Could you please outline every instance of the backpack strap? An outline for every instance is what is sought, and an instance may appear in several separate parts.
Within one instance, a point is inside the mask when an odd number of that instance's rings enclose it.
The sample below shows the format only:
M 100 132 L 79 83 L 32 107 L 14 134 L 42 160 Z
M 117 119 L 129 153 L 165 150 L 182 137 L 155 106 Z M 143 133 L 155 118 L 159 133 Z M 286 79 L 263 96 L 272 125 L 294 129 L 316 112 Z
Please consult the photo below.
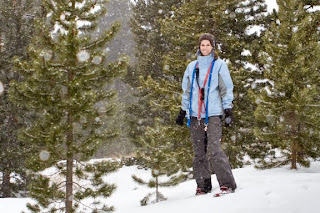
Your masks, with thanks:
M 209 93 L 211 82 L 211 80 L 213 68 L 215 64 L 215 60 L 216 62 L 215 58 L 212 63 L 211 70 L 210 69 L 209 79 L 207 93 L 206 107 L 205 110 L 205 131 L 207 130 L 208 122 L 208 105 Z

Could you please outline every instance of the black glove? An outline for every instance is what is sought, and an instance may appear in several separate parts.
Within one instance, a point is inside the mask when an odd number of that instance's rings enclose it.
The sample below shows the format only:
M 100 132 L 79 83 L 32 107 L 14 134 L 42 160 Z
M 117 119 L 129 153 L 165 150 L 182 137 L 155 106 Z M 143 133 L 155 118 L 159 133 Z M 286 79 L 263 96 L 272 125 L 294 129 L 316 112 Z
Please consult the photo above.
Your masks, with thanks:
M 183 126 L 185 115 L 186 115 L 186 111 L 185 111 L 181 109 L 178 116 L 177 116 L 176 120 L 176 124 Z
M 233 121 L 232 109 L 230 107 L 229 109 L 225 109 L 224 111 L 225 115 L 225 127 L 227 127 L 231 126 L 231 125 Z

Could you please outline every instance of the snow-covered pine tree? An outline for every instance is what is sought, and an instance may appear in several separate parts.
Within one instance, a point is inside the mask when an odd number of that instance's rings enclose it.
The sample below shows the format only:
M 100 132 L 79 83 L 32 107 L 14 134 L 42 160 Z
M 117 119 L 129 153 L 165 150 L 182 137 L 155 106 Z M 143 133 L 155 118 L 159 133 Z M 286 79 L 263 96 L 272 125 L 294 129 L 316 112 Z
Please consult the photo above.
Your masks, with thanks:
M 272 148 L 261 157 L 260 166 L 263 168 L 269 168 L 289 164 L 292 169 L 297 169 L 297 164 L 306 167 L 310 166 L 310 158 L 316 158 L 320 156 L 320 133 L 319 129 L 320 113 L 319 97 L 320 91 L 320 62 L 319 58 L 320 52 L 319 35 L 320 11 L 313 10 L 311 6 L 306 4 L 307 1 L 291 0 L 282 0 L 277 2 L 279 6 L 278 19 L 273 22 L 270 29 L 265 35 L 263 40 L 265 44 L 264 61 L 264 76 L 270 83 L 262 93 L 255 98 L 258 106 L 255 112 L 256 124 L 255 133 L 257 137 L 266 143 Z
M 175 9 L 174 9 L 171 16 L 162 21 L 162 34 L 168 38 L 168 44 L 170 51 L 165 57 L 164 69 L 166 78 L 161 85 L 163 90 L 167 90 L 168 94 L 165 99 L 153 99 L 155 110 L 162 111 L 169 111 L 172 116 L 171 124 L 174 124 L 173 119 L 177 114 L 181 105 L 180 101 L 181 81 L 185 68 L 189 62 L 196 59 L 195 54 L 198 44 L 197 38 L 204 32 L 209 32 L 215 36 L 218 44 L 216 48 L 223 59 L 227 60 L 235 86 L 234 93 L 235 98 L 234 107 L 235 120 L 232 128 L 228 128 L 224 133 L 223 144 L 231 162 L 234 167 L 243 166 L 242 157 L 250 148 L 250 144 L 255 142 L 252 129 L 254 124 L 254 118 L 253 113 L 255 105 L 249 98 L 247 94 L 249 90 L 245 87 L 259 76 L 259 72 L 251 72 L 247 65 L 249 63 L 259 66 L 255 56 L 261 46 L 259 43 L 259 34 L 247 32 L 253 27 L 257 25 L 263 26 L 266 19 L 266 7 L 262 0 L 242 1 L 220 1 L 192 0 Z M 152 79 L 155 81 L 149 81 L 149 86 L 150 90 L 156 90 L 157 85 L 157 79 Z M 190 135 L 186 129 L 185 136 Z M 190 140 L 186 136 L 184 140 Z
M 146 185 L 151 188 L 155 188 L 156 191 L 145 196 L 141 201 L 141 205 L 146 205 L 151 202 L 158 202 L 166 199 L 164 195 L 159 190 L 160 187 L 168 187 L 176 185 L 187 179 L 190 172 L 190 161 L 189 164 L 183 163 L 179 163 L 193 158 L 188 148 L 179 138 L 172 135 L 177 134 L 172 127 L 165 124 L 163 125 L 163 118 L 156 118 L 155 126 L 146 128 L 145 136 L 140 139 L 141 145 L 137 153 L 137 156 L 142 164 L 147 168 L 150 168 L 152 178 L 147 181 L 140 178 L 136 175 L 132 176 L 134 180 L 140 184 Z M 154 198 L 154 200 L 150 200 Z
M 35 23 L 35 35 L 28 50 L 30 60 L 15 60 L 17 71 L 22 77 L 17 81 L 11 81 L 9 95 L 11 100 L 19 107 L 24 106 L 31 112 L 36 112 L 35 121 L 27 123 L 20 132 L 19 139 L 27 143 L 36 145 L 38 149 L 28 161 L 31 171 L 36 172 L 30 185 L 30 196 L 38 201 L 34 205 L 28 204 L 29 209 L 33 212 L 47 211 L 72 212 L 87 210 L 92 210 L 92 212 L 114 210 L 101 201 L 100 197 L 109 197 L 112 193 L 116 186 L 104 182 L 102 176 L 117 169 L 119 165 L 115 162 L 94 162 L 86 163 L 99 147 L 101 143 L 116 136 L 116 128 L 110 126 L 108 121 L 114 113 L 114 100 L 115 92 L 105 88 L 118 75 L 125 71 L 127 61 L 126 57 L 120 58 L 117 62 L 105 64 L 106 55 L 105 46 L 114 36 L 118 31 L 120 24 L 115 22 L 108 31 L 102 31 L 98 39 L 90 36 L 95 29 L 96 20 L 106 12 L 105 0 L 72 0 L 68 1 L 52 0 L 43 0 L 43 5 L 47 14 L 44 19 L 37 19 Z M 50 174 L 41 171 L 49 166 L 54 172 Z
M 26 50 L 32 34 L 33 28 L 32 22 L 36 14 L 35 5 L 37 5 L 38 1 L 27 0 L 28 1 L 14 0 L 0 0 L 0 79 L 1 84 L 0 99 L 0 169 L 1 177 L 0 197 L 8 197 L 25 196 L 27 179 L 24 162 L 29 149 L 31 148 L 22 141 L 17 141 L 17 129 L 21 126 L 24 121 L 21 117 L 23 113 L 23 109 L 18 108 L 8 101 L 8 96 L 9 82 L 14 79 L 18 79 L 19 75 L 13 71 L 12 58 L 15 56 L 25 59 L 27 58 Z

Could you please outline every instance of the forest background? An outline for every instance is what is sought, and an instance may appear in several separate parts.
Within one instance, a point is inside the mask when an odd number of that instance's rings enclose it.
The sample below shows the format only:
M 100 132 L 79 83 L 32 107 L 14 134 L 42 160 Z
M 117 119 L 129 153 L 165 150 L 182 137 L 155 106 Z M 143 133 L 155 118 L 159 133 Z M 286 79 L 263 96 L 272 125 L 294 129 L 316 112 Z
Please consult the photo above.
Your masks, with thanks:
M 106 173 L 128 164 L 138 164 L 151 169 L 154 180 L 144 184 L 155 186 L 160 175 L 170 177 L 164 185 L 174 185 L 191 177 L 192 148 L 187 127 L 178 127 L 174 120 L 180 109 L 181 80 L 187 64 L 196 59 L 197 37 L 204 32 L 212 33 L 216 39 L 216 50 L 220 57 L 227 62 L 234 82 L 234 121 L 231 128 L 224 128 L 222 145 L 233 167 L 238 168 L 253 162 L 258 168 L 271 168 L 289 164 L 292 169 L 297 169 L 297 165 L 308 167 L 313 160 L 318 160 L 320 156 L 320 132 L 319 128 L 320 114 L 320 65 L 319 54 L 320 23 L 319 0 L 291 0 L 277 1 L 277 10 L 268 11 L 265 0 L 238 0 L 216 1 L 202 0 L 168 1 L 129 1 L 125 0 L 103 1 L 55 1 L 1 0 L 0 21 L 1 56 L 0 60 L 1 102 L 0 147 L 1 197 L 33 196 L 39 200 L 39 206 L 30 206 L 35 212 L 39 208 L 48 208 L 52 202 L 41 199 L 40 194 L 51 192 L 45 196 L 53 200 L 65 198 L 66 212 L 79 207 L 68 201 L 73 192 L 71 177 L 76 174 L 80 178 L 86 178 L 85 173 L 95 173 L 92 183 L 99 189 L 80 190 L 75 199 L 84 199 L 90 196 L 96 197 L 99 193 L 109 197 L 113 190 L 112 186 L 104 185 L 99 178 Z M 65 191 L 49 184 L 50 179 L 39 175 L 42 170 L 54 165 L 65 178 Z M 122 160 L 118 164 L 93 165 L 89 168 L 79 166 L 81 162 L 105 157 Z M 89 24 L 77 25 L 79 19 L 98 24 L 94 28 Z M 61 26 L 60 31 L 54 28 L 57 21 Z M 97 12 L 100 8 L 106 9 L 107 13 Z M 136 181 L 143 183 L 139 177 L 133 176 Z M 46 190 L 35 192 L 38 186 Z M 63 30 L 74 33 L 63 34 Z M 66 71 L 67 75 L 60 74 Z

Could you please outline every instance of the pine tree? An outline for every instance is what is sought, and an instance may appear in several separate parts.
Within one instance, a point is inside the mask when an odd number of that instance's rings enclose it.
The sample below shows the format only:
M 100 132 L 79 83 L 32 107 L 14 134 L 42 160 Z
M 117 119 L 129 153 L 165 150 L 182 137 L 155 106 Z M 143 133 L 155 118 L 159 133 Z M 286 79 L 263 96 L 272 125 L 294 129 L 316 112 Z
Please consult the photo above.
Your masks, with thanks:
M 173 120 L 180 109 L 180 101 L 181 81 L 185 68 L 189 62 L 196 59 L 195 53 L 197 49 L 198 45 L 197 39 L 202 33 L 207 32 L 215 36 L 217 43 L 217 50 L 223 59 L 227 60 L 235 86 L 234 95 L 235 96 L 234 107 L 235 120 L 232 128 L 224 130 L 223 143 L 224 148 L 231 162 L 234 167 L 243 166 L 242 158 L 251 148 L 251 143 L 255 143 L 255 138 L 251 129 L 254 124 L 254 120 L 253 113 L 255 106 L 249 98 L 247 94 L 249 89 L 245 87 L 260 76 L 260 71 L 254 72 L 246 65 L 250 63 L 260 67 L 256 57 L 258 51 L 261 46 L 259 41 L 260 35 L 257 33 L 248 33 L 247 30 L 256 25 L 263 26 L 267 19 L 265 15 L 266 7 L 263 1 L 233 1 L 235 0 L 225 1 L 191 0 L 181 6 L 174 9 L 171 16 L 162 21 L 162 32 L 168 39 L 169 52 L 165 57 L 164 62 L 165 78 L 160 81 L 156 79 L 150 80 L 147 86 L 151 90 L 155 90 L 159 85 L 166 90 L 167 94 L 164 99 L 159 99 L 160 95 L 155 95 L 154 105 L 156 110 L 168 112 L 172 116 L 169 125 L 174 124 Z M 190 134 L 185 129 L 185 136 Z M 190 140 L 186 136 L 183 140 Z M 246 51 L 251 54 L 245 54 Z
M 161 83 L 156 82 L 157 86 L 151 89 L 147 86 L 153 78 L 161 81 L 167 79 L 163 71 L 164 61 L 164 57 L 171 48 L 168 44 L 168 38 L 161 33 L 161 20 L 172 15 L 172 6 L 178 6 L 184 3 L 183 1 L 151 1 L 137 1 L 133 8 L 134 14 L 131 24 L 137 45 L 137 63 L 131 68 L 134 75 L 128 76 L 128 82 L 132 84 L 137 90 L 136 96 L 138 102 L 130 106 L 127 111 L 129 112 L 128 121 L 131 127 L 131 137 L 138 147 L 137 157 L 144 166 L 151 168 L 153 179 L 148 182 L 142 180 L 135 176 L 135 179 L 142 184 L 148 184 L 152 187 L 156 187 L 156 200 L 159 200 L 158 186 L 166 186 L 178 184 L 186 178 L 190 172 L 188 168 L 191 168 L 192 156 L 192 149 L 190 141 L 183 139 L 189 136 L 179 132 L 180 137 L 173 138 L 172 136 L 177 133 L 177 126 L 169 126 L 165 125 L 170 117 L 170 112 L 156 109 L 153 104 L 158 104 L 156 100 L 164 100 L 163 104 L 172 91 L 170 93 L 160 92 L 169 89 L 162 87 Z M 156 182 L 159 177 L 164 175 L 171 177 L 166 182 Z M 142 205 L 146 205 L 151 194 L 141 201 Z M 153 171 L 158 171 L 156 176 Z M 164 135 L 164 137 L 159 137 L 159 135 Z M 169 134 L 171 138 L 167 138 Z
M 191 162 L 188 164 L 180 164 L 180 162 L 184 162 L 188 159 L 192 159 L 192 156 L 186 156 L 189 152 L 188 147 L 181 143 L 181 140 L 176 140 L 179 138 L 172 136 L 177 133 L 171 128 L 167 128 L 163 123 L 163 119 L 157 117 L 154 127 L 146 127 L 145 137 L 142 137 L 140 141 L 141 145 L 136 155 L 146 168 L 150 168 L 152 178 L 148 181 L 143 180 L 136 175 L 132 176 L 134 180 L 140 184 L 156 189 L 155 193 L 150 193 L 141 200 L 141 205 L 147 205 L 150 201 L 150 199 L 154 194 L 156 199 L 150 202 L 158 202 L 166 199 L 163 194 L 159 190 L 160 187 L 168 187 L 176 185 L 187 179 L 191 171 L 189 171 Z
M 115 110 L 113 102 L 116 93 L 105 88 L 124 71 L 127 63 L 126 57 L 120 58 L 117 62 L 105 64 L 105 45 L 112 39 L 119 29 L 119 23 L 114 23 L 109 30 L 102 32 L 97 39 L 90 36 L 95 29 L 97 19 L 106 12 L 104 0 L 85 1 L 81 0 L 62 1 L 58 0 L 42 0 L 47 19 L 37 19 L 35 23 L 35 35 L 28 50 L 30 60 L 15 60 L 17 71 L 22 77 L 18 80 L 10 83 L 9 97 L 19 107 L 25 107 L 30 112 L 36 112 L 35 120 L 26 124 L 19 134 L 19 140 L 40 147 L 28 161 L 29 169 L 35 173 L 30 188 L 30 196 L 39 202 L 33 205 L 28 204 L 28 208 L 33 212 L 48 211 L 73 212 L 91 209 L 93 212 L 114 210 L 101 202 L 99 198 L 104 197 L 109 197 L 115 189 L 115 185 L 106 183 L 102 179 L 103 175 L 116 170 L 119 165 L 115 162 L 98 162 L 86 163 L 99 147 L 101 143 L 116 136 L 116 129 L 111 126 L 109 121 Z M 49 166 L 54 172 L 49 176 L 41 171 Z M 86 198 L 90 198 L 91 205 L 84 205 Z
M 320 53 L 319 34 L 318 28 L 320 21 L 319 11 L 314 11 L 310 10 L 310 5 L 306 5 L 302 2 L 297 0 L 276 1 L 280 7 L 277 15 L 278 19 L 273 22 L 271 28 L 266 34 L 263 40 L 265 44 L 264 61 L 264 77 L 269 81 L 269 85 L 256 99 L 258 106 L 255 112 L 255 116 L 257 124 L 255 131 L 256 136 L 271 148 L 262 158 L 260 162 L 261 168 L 270 167 L 275 167 L 290 164 L 291 169 L 297 169 L 297 163 L 307 168 L 310 164 L 310 158 L 316 158 L 320 156 L 319 130 L 320 112 L 319 102 L 320 86 L 320 64 L 319 57 Z
M 148 76 L 158 79 L 163 77 L 163 56 L 168 53 L 167 39 L 161 34 L 160 29 L 161 27 L 159 21 L 170 15 L 172 5 L 180 5 L 182 1 L 174 0 L 161 0 L 157 1 L 149 0 L 138 0 L 132 5 L 133 15 L 130 23 L 136 45 L 136 52 L 135 50 L 136 62 L 128 70 L 128 74 L 126 77 L 126 82 L 133 86 L 135 94 L 136 101 L 127 108 L 127 120 L 129 128 L 129 135 L 132 141 L 138 146 L 140 146 L 139 140 L 141 136 L 143 137 L 146 127 L 153 125 L 155 117 L 165 117 L 161 112 L 152 110 L 150 105 L 150 101 L 154 95 L 152 90 L 146 89 L 143 87 L 141 82 L 146 80 Z
M 8 100 L 8 94 L 9 82 L 14 79 L 18 79 L 19 75 L 13 71 L 12 58 L 15 56 L 25 59 L 27 59 L 26 49 L 31 37 L 33 28 L 32 23 L 33 20 L 36 15 L 35 6 L 38 1 L 5 0 L 1 0 L 0 3 L 2 5 L 0 9 L 0 53 L 0 80 L 2 88 L 0 95 L 0 171 L 2 174 L 2 178 L 0 192 L 0 197 L 6 197 L 25 196 L 27 178 L 24 161 L 30 149 L 25 143 L 17 140 L 17 129 L 21 126 L 24 121 L 21 116 L 24 110 L 16 107 Z

